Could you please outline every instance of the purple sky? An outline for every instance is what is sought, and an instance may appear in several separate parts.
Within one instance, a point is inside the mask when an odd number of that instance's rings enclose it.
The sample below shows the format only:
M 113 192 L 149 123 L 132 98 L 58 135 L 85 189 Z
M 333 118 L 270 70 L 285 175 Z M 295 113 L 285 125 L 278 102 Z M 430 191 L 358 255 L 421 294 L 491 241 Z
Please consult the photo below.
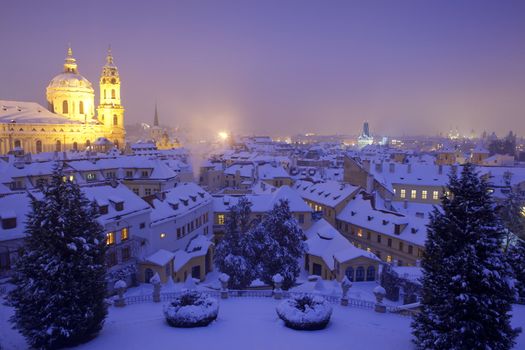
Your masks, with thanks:
M 0 7 L 0 99 L 29 100 L 45 104 L 45 88 L 52 77 L 61 71 L 67 43 L 71 42 L 80 72 L 94 84 L 98 100 L 98 80 L 107 47 L 110 43 L 123 81 L 122 92 L 127 122 L 152 121 L 154 102 L 158 100 L 161 123 L 189 127 L 201 131 L 226 129 L 249 133 L 281 135 L 312 131 L 322 133 L 356 133 L 365 119 L 369 120 L 372 132 L 394 134 L 405 132 L 437 133 L 456 126 L 465 131 L 495 130 L 499 135 L 512 130 L 525 135 L 525 1 L 492 0 L 344 1 L 285 0 L 235 1 L 35 1 L 3 0 Z

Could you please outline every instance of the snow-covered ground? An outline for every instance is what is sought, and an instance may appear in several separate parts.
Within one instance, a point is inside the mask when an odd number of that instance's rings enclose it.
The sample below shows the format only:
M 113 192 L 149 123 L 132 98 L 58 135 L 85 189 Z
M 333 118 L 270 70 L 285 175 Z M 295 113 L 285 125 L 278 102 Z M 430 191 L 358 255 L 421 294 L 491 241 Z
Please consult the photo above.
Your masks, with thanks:
M 355 349 L 413 349 L 411 342 L 410 318 L 392 314 L 378 314 L 371 310 L 334 306 L 331 322 L 326 329 L 319 331 L 297 331 L 285 328 L 282 321 L 277 317 L 275 309 L 278 301 L 268 298 L 233 298 L 226 300 L 220 300 L 220 309 L 218 319 L 208 327 L 191 329 L 177 329 L 168 326 L 165 322 L 162 310 L 162 304 L 147 303 L 127 306 L 123 308 L 111 307 L 104 328 L 98 337 L 88 343 L 81 345 L 76 349 L 172 349 L 176 348 L 189 349 L 248 349 L 252 350 L 263 349 Z M 13 310 L 5 306 L 0 306 L 0 344 L 5 350 L 27 349 L 25 341 L 19 334 L 11 329 L 7 319 Z M 515 306 L 513 324 L 525 328 L 525 306 Z M 525 335 L 520 335 L 516 349 L 525 349 Z

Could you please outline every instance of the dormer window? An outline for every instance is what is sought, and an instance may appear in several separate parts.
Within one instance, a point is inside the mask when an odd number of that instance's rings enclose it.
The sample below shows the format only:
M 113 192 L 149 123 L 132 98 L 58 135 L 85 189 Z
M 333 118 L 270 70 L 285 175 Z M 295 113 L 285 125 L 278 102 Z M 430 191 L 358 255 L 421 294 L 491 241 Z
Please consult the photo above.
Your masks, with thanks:
M 16 216 L 14 217 L 2 217 L 1 221 L 2 227 L 2 229 L 6 230 L 8 229 L 12 229 L 16 228 L 17 224 L 17 220 Z
M 122 211 L 124 208 L 124 203 L 122 200 L 121 202 L 117 202 L 115 203 L 115 207 L 116 211 Z
M 141 177 L 146 178 L 150 175 L 149 174 L 147 170 L 142 170 L 141 173 Z
M 133 171 L 129 170 L 126 170 L 126 177 L 129 178 L 133 177 Z
M 190 195 L 191 200 L 195 202 L 196 202 L 197 197 L 196 196 L 192 196 Z
M 99 208 L 99 213 L 102 215 L 108 214 L 108 206 L 107 204 L 105 205 L 100 205 Z
M 87 173 L 86 177 L 87 181 L 92 181 L 96 180 L 96 174 L 94 173 Z

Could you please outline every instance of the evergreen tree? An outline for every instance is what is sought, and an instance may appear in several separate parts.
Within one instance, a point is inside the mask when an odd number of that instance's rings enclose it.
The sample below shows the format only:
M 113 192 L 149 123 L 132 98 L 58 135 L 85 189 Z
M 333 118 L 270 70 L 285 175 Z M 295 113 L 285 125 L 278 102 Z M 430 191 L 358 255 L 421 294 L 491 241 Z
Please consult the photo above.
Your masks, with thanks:
M 304 254 L 305 250 L 303 239 L 304 235 L 300 227 L 290 211 L 288 201 L 280 200 L 268 214 L 257 228 L 251 231 L 250 239 L 253 249 L 252 255 L 257 261 L 257 265 L 261 280 L 268 284 L 273 284 L 272 277 L 279 272 L 283 277 L 283 288 L 287 289 L 293 286 L 300 272 L 300 260 Z
M 248 256 L 248 250 L 247 246 L 249 243 L 247 232 L 250 226 L 251 203 L 243 196 L 236 205 L 230 207 L 225 222 L 225 233 L 223 238 L 216 246 L 214 257 L 215 264 L 221 272 L 228 274 L 230 277 L 229 284 L 232 289 L 243 289 L 249 286 L 256 277 L 256 272 Z
M 479 178 L 471 164 L 465 164 L 460 177 L 455 174 L 451 175 L 448 187 L 451 196 L 442 196 L 443 212 L 435 209 L 431 217 L 422 265 L 424 272 L 422 280 L 422 312 L 415 317 L 412 327 L 418 349 L 510 349 L 514 345 L 518 330 L 511 328 L 510 321 L 511 304 L 514 299 L 512 272 L 501 250 L 504 229 L 499 222 L 487 184 Z
M 16 265 L 14 279 L 15 289 L 9 294 L 9 301 L 15 307 L 15 312 L 11 320 L 16 328 L 23 334 L 32 347 L 42 349 L 52 349 L 75 345 L 90 339 L 102 328 L 107 312 L 105 301 L 105 244 L 103 227 L 96 221 L 97 207 L 87 200 L 76 184 L 66 181 L 60 166 L 54 171 L 50 185 L 42 188 L 42 196 L 38 192 L 31 202 L 32 211 L 27 216 L 25 247 Z
M 525 238 L 525 219 L 523 213 L 523 208 L 525 204 L 525 200 L 518 190 L 512 187 L 512 173 L 506 172 L 504 175 L 505 188 L 509 191 L 506 193 L 505 200 L 498 206 L 498 213 L 503 225 L 506 229 L 506 232 L 504 242 L 504 250 L 506 251 L 511 244 L 516 241 L 517 237 Z
M 525 240 L 518 238 L 509 247 L 507 254 L 508 261 L 512 268 L 514 273 L 514 277 L 516 280 L 516 288 L 519 298 L 525 298 Z
M 524 198 L 517 189 L 513 188 L 511 181 L 512 177 L 512 173 L 506 172 L 504 176 L 505 185 L 508 190 L 505 199 L 498 208 L 498 213 L 505 228 L 505 238 L 503 244 L 503 248 L 506 255 L 507 259 L 513 270 L 516 281 L 516 289 L 520 297 L 525 297 L 525 243 L 523 240 L 525 237 L 525 219 L 523 209 L 525 202 Z

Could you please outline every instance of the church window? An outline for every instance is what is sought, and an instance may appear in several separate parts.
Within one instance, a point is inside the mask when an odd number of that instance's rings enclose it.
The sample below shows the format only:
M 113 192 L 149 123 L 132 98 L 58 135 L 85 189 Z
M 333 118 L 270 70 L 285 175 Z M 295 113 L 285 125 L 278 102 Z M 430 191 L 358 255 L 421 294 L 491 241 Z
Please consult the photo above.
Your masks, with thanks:
M 114 115 L 113 118 L 113 125 L 118 125 L 118 119 L 117 115 Z
M 36 153 L 41 153 L 43 150 L 42 142 L 41 140 L 37 140 L 36 143 Z
M 21 148 L 21 141 L 19 140 L 15 140 L 14 143 L 14 147 L 17 148 Z
M 116 83 L 116 79 L 114 78 L 112 78 L 111 81 L 112 84 L 115 84 Z
M 68 112 L 68 103 L 65 99 L 62 104 L 62 112 L 63 114 L 67 114 Z
M 78 144 L 79 143 L 75 142 L 73 144 L 73 150 L 77 151 L 78 149 Z
M 111 98 L 114 99 L 116 98 L 115 89 L 112 89 L 111 94 Z
M 61 146 L 61 141 L 59 140 L 56 141 L 56 146 L 55 150 L 58 152 L 60 152 L 62 147 Z
M 79 114 L 84 114 L 84 105 L 83 101 L 80 101 L 79 104 Z

